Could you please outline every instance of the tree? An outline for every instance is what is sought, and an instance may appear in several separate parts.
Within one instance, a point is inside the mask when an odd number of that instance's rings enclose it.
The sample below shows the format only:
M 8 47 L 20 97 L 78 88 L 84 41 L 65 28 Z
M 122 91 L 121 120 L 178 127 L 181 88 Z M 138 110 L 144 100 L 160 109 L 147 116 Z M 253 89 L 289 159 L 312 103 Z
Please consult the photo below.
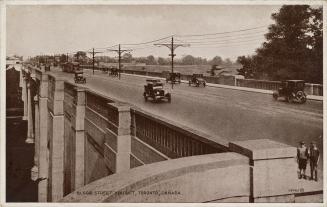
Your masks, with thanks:
M 223 62 L 225 65 L 230 66 L 234 63 L 229 59 L 231 58 L 226 58 Z
M 59 59 L 60 63 L 62 63 L 67 62 L 67 56 L 65 54 L 61 54 Z
M 272 80 L 295 79 L 303 79 L 309 82 L 322 82 L 322 8 L 314 9 L 307 5 L 284 5 L 278 12 L 272 14 L 272 19 L 276 22 L 268 27 L 269 32 L 265 35 L 266 40 L 261 47 L 256 50 L 256 54 L 251 57 L 251 69 L 255 78 L 267 77 Z M 243 65 L 243 70 L 249 70 L 247 65 Z
M 83 62 L 86 58 L 87 57 L 86 52 L 82 51 L 78 51 L 75 55 L 74 53 L 74 56 L 77 60 L 79 62 Z
M 238 69 L 237 68 L 238 74 L 238 75 L 242 75 L 246 78 L 252 78 L 254 77 L 254 73 L 253 68 L 255 68 L 253 57 L 247 56 L 248 57 L 242 56 L 241 56 L 237 58 L 237 62 L 241 64 L 242 64 L 242 68 Z
M 147 55 L 146 64 L 149 65 L 157 65 L 157 62 L 154 56 L 153 55 L 149 55 L 148 57 Z
M 161 65 L 168 65 L 169 63 L 165 58 L 159 57 L 158 60 L 158 64 Z
M 180 62 L 184 65 L 194 65 L 195 63 L 195 58 L 191 55 L 187 55 L 183 57 L 181 61 L 183 62 Z
M 223 62 L 221 57 L 219 56 L 215 56 L 209 63 L 212 65 L 221 65 L 222 63 Z
M 124 53 L 122 56 L 122 60 L 125 60 L 123 61 L 129 63 L 132 62 L 133 58 L 131 54 L 129 53 Z

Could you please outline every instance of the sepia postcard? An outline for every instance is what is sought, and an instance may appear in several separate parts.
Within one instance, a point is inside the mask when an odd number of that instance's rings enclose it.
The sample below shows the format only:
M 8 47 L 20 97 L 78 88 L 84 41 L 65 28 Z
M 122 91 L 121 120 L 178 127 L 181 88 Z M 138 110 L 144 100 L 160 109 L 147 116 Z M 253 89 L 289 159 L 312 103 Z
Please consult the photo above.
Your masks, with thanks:
M 268 204 L 275 206 L 294 206 L 304 204 L 308 206 L 326 206 L 325 193 L 325 133 L 324 101 L 326 58 L 326 1 L 107 1 L 44 1 L 0 0 L 1 10 L 1 97 L 1 188 L 1 206 L 61 206 L 65 205 L 106 206 L 236 206 Z

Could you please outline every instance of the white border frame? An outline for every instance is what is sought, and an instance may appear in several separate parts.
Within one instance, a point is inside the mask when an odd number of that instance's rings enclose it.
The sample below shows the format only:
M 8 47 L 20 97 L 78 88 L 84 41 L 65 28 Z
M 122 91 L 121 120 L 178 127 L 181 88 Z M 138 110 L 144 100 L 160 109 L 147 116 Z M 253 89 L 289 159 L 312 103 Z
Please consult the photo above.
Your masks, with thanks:
M 324 175 L 323 191 L 324 189 L 324 198 L 323 203 L 297 203 L 293 204 L 283 203 L 155 203 L 100 203 L 96 204 L 92 203 L 6 203 L 6 164 L 5 166 L 6 158 L 6 128 L 5 124 L 6 108 L 5 94 L 6 90 L 6 82 L 5 78 L 6 72 L 5 68 L 6 56 L 6 6 L 9 5 L 269 5 L 292 4 L 323 5 L 323 54 L 326 54 L 327 48 L 326 50 L 327 13 L 327 1 L 319 0 L 290 0 L 286 1 L 276 0 L 230 0 L 232 1 L 224 0 L 165 0 L 89 0 L 8 0 L 0 0 L 0 19 L 1 23 L 0 32 L 0 63 L 1 67 L 0 72 L 0 170 L 0 204 L 4 206 L 20 207 L 21 206 L 31 206 L 35 207 L 42 206 L 75 206 L 77 205 L 82 207 L 87 206 L 135 206 L 139 207 L 148 206 L 168 207 L 173 206 L 193 206 L 203 206 L 207 207 L 218 206 L 236 207 L 243 206 L 254 206 L 258 207 L 275 206 L 309 207 L 327 206 L 326 199 L 326 183 L 327 177 Z M 327 79 L 326 68 L 327 55 L 324 55 L 323 62 L 323 80 L 324 78 L 323 95 L 323 128 L 327 129 L 326 110 L 327 105 L 326 100 Z M 326 135 L 324 132 L 323 137 L 324 142 L 323 151 L 324 161 L 323 168 L 326 175 L 326 167 L 327 162 L 326 157 Z

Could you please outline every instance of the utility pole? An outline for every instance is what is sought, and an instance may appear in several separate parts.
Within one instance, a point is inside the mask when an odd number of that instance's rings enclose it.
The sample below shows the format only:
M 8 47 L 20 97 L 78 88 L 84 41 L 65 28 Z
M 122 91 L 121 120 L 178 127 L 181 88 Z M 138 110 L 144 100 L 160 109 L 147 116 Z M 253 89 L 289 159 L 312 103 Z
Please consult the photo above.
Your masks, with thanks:
M 172 43 L 163 43 L 153 44 L 156 46 L 165 46 L 169 48 L 171 52 L 172 53 L 168 55 L 171 56 L 171 72 L 173 75 L 174 71 L 174 56 L 176 56 L 176 54 L 174 54 L 175 49 L 178 47 L 188 47 L 191 45 L 189 44 L 176 44 L 174 43 L 174 39 L 172 35 L 171 42 Z M 171 83 L 172 88 L 173 90 L 173 86 L 174 82 L 172 80 Z
M 93 74 L 94 76 L 95 64 L 95 54 L 100 53 L 102 52 L 95 52 L 93 47 L 91 54 L 92 52 L 92 66 Z
M 68 61 L 68 54 L 67 52 L 66 59 L 67 57 L 67 63 Z
M 118 50 L 116 49 L 117 50 L 113 49 L 106 49 L 109 51 L 113 51 L 118 53 L 118 72 L 119 70 L 118 76 L 120 80 L 121 78 L 121 57 L 122 53 L 131 51 L 133 50 L 129 50 L 127 49 L 123 50 L 122 51 L 121 46 L 119 43 L 118 48 Z
M 94 63 L 95 65 L 94 60 L 95 60 L 94 55 L 94 49 L 93 47 L 92 58 L 92 64 L 93 76 L 94 74 Z

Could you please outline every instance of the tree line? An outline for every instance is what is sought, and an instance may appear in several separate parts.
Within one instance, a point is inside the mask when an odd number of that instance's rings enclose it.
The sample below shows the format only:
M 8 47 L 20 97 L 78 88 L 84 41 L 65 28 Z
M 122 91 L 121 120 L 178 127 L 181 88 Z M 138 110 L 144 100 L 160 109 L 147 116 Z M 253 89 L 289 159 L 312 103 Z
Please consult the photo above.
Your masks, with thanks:
M 220 56 L 216 56 L 211 59 L 204 58 L 200 57 L 195 57 L 191 55 L 186 55 L 181 58 L 174 58 L 174 64 L 179 65 L 223 65 L 228 66 L 232 65 L 237 64 L 228 58 L 224 59 Z M 123 54 L 121 59 L 123 63 L 143 63 L 147 65 L 171 65 L 171 58 L 157 57 L 150 55 L 146 57 L 134 57 L 129 53 Z M 56 57 L 47 55 L 43 56 L 37 56 L 32 59 L 38 62 L 43 63 L 54 61 L 56 59 L 58 62 L 63 63 L 67 61 L 67 54 L 62 54 Z M 78 51 L 77 53 L 72 56 L 69 56 L 68 59 L 69 61 L 73 60 L 81 63 L 82 64 L 87 64 L 93 61 L 87 56 L 86 52 L 82 51 Z M 113 63 L 117 63 L 118 59 L 113 57 L 97 55 L 95 58 L 95 62 Z
M 272 13 L 271 18 L 276 22 L 268 27 L 268 32 L 265 36 L 266 40 L 261 47 L 257 49 L 254 55 L 250 56 L 240 56 L 237 60 L 243 67 L 238 70 L 239 74 L 243 75 L 247 78 L 275 80 L 296 79 L 302 79 L 308 82 L 318 83 L 322 83 L 323 79 L 323 36 L 322 7 L 311 7 L 307 5 L 285 5 L 276 13 Z

